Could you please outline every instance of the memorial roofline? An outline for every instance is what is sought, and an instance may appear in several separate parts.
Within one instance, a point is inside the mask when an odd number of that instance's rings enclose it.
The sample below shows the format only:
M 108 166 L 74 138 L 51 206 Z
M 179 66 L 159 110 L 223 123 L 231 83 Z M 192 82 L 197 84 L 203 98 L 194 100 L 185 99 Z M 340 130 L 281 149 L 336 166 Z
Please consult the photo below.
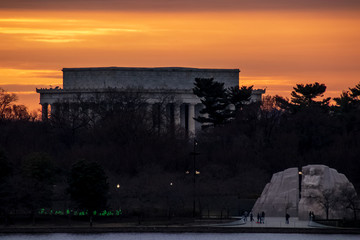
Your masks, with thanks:
M 197 68 L 177 67 L 156 67 L 152 68 L 144 67 L 89 67 L 85 68 L 63 68 L 62 71 L 102 71 L 106 70 L 127 71 L 158 71 L 165 72 L 163 71 L 176 72 L 190 71 L 197 72 L 208 72 L 206 71 L 213 72 L 240 72 L 240 69 L 221 69 L 201 68 Z
M 136 88 L 75 88 L 71 89 L 55 88 L 36 88 L 36 92 L 39 93 L 109 93 L 120 92 L 118 93 L 125 92 L 130 92 L 128 91 L 143 93 L 161 93 L 165 92 L 170 93 L 192 93 L 192 89 L 178 89 L 158 88 L 146 89 L 142 88 L 138 88 L 134 87 Z

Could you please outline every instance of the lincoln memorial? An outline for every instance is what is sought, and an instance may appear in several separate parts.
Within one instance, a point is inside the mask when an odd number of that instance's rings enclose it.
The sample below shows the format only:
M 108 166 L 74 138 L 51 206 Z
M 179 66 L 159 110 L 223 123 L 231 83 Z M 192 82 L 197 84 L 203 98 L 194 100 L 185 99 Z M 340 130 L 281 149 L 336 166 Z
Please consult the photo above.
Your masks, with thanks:
M 150 68 L 110 67 L 103 67 L 99 68 L 63 68 L 63 88 L 36 89 L 37 93 L 40 93 L 40 103 L 42 106 L 42 119 L 46 120 L 54 114 L 57 110 L 57 103 L 76 103 L 80 99 L 83 101 L 94 102 L 94 95 L 103 98 L 111 92 L 124 93 L 131 91 L 135 91 L 145 96 L 149 111 L 153 111 L 157 104 L 165 98 L 167 99 L 167 110 L 170 120 L 173 124 L 182 126 L 188 133 L 195 133 L 195 130 L 200 128 L 200 124 L 194 121 L 194 117 L 198 116 L 202 106 L 199 98 L 193 94 L 192 90 L 194 86 L 195 78 L 214 78 L 215 81 L 224 83 L 225 88 L 239 85 L 239 69 L 214 69 L 192 68 L 172 67 Z M 254 90 L 250 101 L 259 101 L 265 90 Z

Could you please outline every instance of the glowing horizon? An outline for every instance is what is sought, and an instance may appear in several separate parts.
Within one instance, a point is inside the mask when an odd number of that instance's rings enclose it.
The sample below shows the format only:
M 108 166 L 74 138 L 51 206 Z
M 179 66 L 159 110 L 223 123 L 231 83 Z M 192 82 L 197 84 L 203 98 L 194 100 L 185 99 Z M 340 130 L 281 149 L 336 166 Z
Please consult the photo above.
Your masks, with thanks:
M 240 85 L 254 85 L 254 88 L 267 88 L 266 94 L 289 97 L 293 86 L 299 83 L 312 83 L 316 81 L 328 85 L 326 96 L 335 97 L 340 95 L 342 91 L 357 84 L 360 80 L 360 33 L 357 29 L 360 25 L 360 16 L 358 8 L 350 9 L 316 11 L 311 9 L 268 10 L 208 10 L 199 12 L 182 10 L 176 11 L 103 11 L 80 11 L 76 10 L 66 11 L 23 9 L 0 9 L 0 86 L 8 91 L 17 93 L 20 99 L 18 103 L 27 105 L 31 109 L 39 108 L 39 95 L 35 93 L 35 88 L 54 86 L 62 86 L 62 68 L 73 67 L 187 67 L 210 68 L 240 68 Z

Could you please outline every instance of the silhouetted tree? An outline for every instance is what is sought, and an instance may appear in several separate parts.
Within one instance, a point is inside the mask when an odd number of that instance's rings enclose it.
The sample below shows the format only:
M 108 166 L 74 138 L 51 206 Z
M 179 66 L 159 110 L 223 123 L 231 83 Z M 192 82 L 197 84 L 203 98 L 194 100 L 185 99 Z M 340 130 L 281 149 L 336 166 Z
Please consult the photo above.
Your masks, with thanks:
M 360 95 L 360 83 L 355 86 L 356 87 L 350 88 L 351 94 L 352 97 L 354 98 L 358 98 Z
M 90 114 L 89 104 L 82 99 L 80 95 L 78 95 L 75 102 L 61 101 L 55 102 L 57 103 L 52 104 L 52 108 L 50 120 L 50 124 L 55 128 L 63 130 L 64 133 L 68 132 L 74 136 L 78 131 L 83 129 L 90 128 L 93 123 L 91 118 L 89 114 Z
M 16 120 L 27 121 L 31 120 L 33 121 L 37 118 L 36 113 L 29 113 L 27 107 L 24 105 L 18 105 L 14 104 L 18 99 L 17 95 L 13 93 L 9 93 L 0 87 L 0 120 Z
M 188 205 L 192 206 L 192 178 L 185 174 L 194 161 L 189 154 L 192 150 L 192 146 L 181 130 L 174 132 L 158 130 L 152 125 L 152 115 L 147 112 L 146 101 L 135 93 L 124 95 L 115 91 L 105 99 L 105 95 L 94 96 L 90 101 L 80 100 L 78 105 L 71 106 L 80 111 L 68 113 L 74 121 L 72 126 L 60 123 L 21 121 L 4 119 L 0 124 L 0 144 L 6 151 L 7 163 L 11 163 L 12 168 L 9 175 L 1 180 L 8 188 L 0 188 L 0 207 L 8 212 L 17 209 L 23 211 L 33 208 L 49 206 L 48 202 L 35 205 L 34 201 L 44 192 L 41 188 L 33 190 L 35 183 L 44 178 L 37 175 L 34 167 L 24 167 L 28 155 L 35 151 L 48 153 L 59 170 L 54 193 L 68 187 L 66 183 L 58 180 L 66 178 L 74 161 L 78 159 L 87 159 L 86 166 L 92 161 L 97 161 L 108 175 L 112 177 L 112 187 L 121 182 L 121 207 L 128 209 L 141 208 L 146 213 L 152 213 L 155 205 L 170 209 L 174 212 L 174 203 L 181 212 Z M 230 115 L 226 123 L 197 134 L 200 155 L 196 158 L 196 166 L 201 173 L 197 177 L 196 186 L 202 207 L 211 208 L 212 195 L 219 206 L 229 208 L 231 204 L 222 196 L 233 196 L 241 198 L 256 198 L 261 192 L 273 173 L 289 168 L 309 164 L 325 164 L 345 174 L 359 191 L 360 183 L 358 157 L 360 153 L 359 122 L 360 116 L 358 108 L 354 105 L 348 113 L 337 109 L 331 112 L 322 110 L 327 108 L 318 107 L 317 98 L 312 98 L 313 104 L 300 106 L 283 97 L 268 97 L 260 104 L 248 104 L 238 105 L 241 110 L 234 116 Z M 217 113 L 230 113 L 229 89 L 217 102 L 227 106 Z M 159 112 L 164 114 L 167 101 L 160 100 Z M 349 89 L 347 95 L 352 99 L 359 99 L 357 94 Z M 95 190 L 90 186 L 78 187 L 79 191 L 86 187 L 91 194 Z M 87 175 L 80 166 L 78 175 L 83 176 Z M 81 114 L 88 118 L 82 125 Z M 223 94 L 224 87 L 220 85 L 219 89 Z M 172 189 L 169 184 L 170 180 L 174 183 Z M 100 103 L 98 108 L 90 105 Z M 149 182 L 148 187 L 144 188 L 144 184 Z M 74 202 L 80 207 L 79 203 L 73 198 Z M 114 103 L 111 108 L 107 103 Z M 212 95 L 206 95 L 210 100 Z M 72 135 L 72 129 L 77 133 Z
M 339 98 L 334 98 L 336 104 L 333 108 L 335 113 L 338 118 L 342 123 L 343 130 L 346 135 L 353 134 L 360 131 L 360 84 L 358 84 L 353 88 L 349 88 L 349 91 L 343 91 Z
M 11 174 L 11 169 L 12 171 L 10 164 L 4 151 L 0 148 L 0 215 L 4 215 L 4 222 L 6 226 L 8 224 L 10 208 L 11 208 L 13 198 L 11 189 L 11 185 L 9 181 L 9 178 Z
M 337 106 L 341 112 L 346 113 L 350 112 L 350 111 L 354 110 L 355 105 L 354 103 L 354 99 L 348 91 L 343 91 L 339 98 L 334 98 L 334 102 L 335 101 Z
M 340 110 L 341 112 L 348 113 L 355 110 L 360 110 L 359 108 L 360 106 L 360 83 L 353 88 L 349 88 L 350 91 L 343 91 L 339 98 L 334 98 L 335 101 L 337 106 Z
M 4 151 L 0 148 L 0 183 L 6 180 L 4 179 L 9 176 L 11 172 L 11 168 Z
M 289 100 L 288 98 L 285 98 L 281 96 L 277 95 L 276 95 L 272 98 L 274 98 L 274 106 L 272 106 L 276 109 L 280 109 L 286 113 L 292 113 L 294 112 L 293 105 Z
M 219 126 L 223 125 L 228 122 L 230 117 L 230 113 L 227 109 L 228 105 L 226 90 L 224 87 L 224 83 L 217 82 L 212 78 L 196 78 L 195 81 L 193 91 L 194 94 L 199 97 L 204 107 L 199 113 L 203 114 L 207 116 L 200 116 L 194 119 L 203 124 L 201 128 L 206 128 L 212 126 Z
M 238 86 L 233 86 L 235 87 L 231 87 L 227 90 L 228 100 L 229 102 L 235 106 L 235 111 L 237 111 L 241 110 L 244 105 L 249 103 L 252 94 L 253 88 L 253 86 L 248 87 L 244 86 L 243 86 L 239 88 Z
M 320 205 L 324 210 L 325 211 L 326 219 L 327 221 L 329 218 L 329 213 L 331 209 L 335 210 L 339 202 L 339 197 L 338 199 L 337 195 L 333 189 L 324 189 L 326 190 L 322 190 L 321 194 L 322 194 L 321 196 L 317 197 L 317 200 Z
M 326 98 L 321 101 L 315 101 L 314 99 L 318 97 L 322 97 L 324 92 L 326 91 L 326 87 L 325 84 L 320 84 L 317 82 L 313 83 L 315 84 L 298 84 L 292 89 L 294 89 L 291 93 L 292 99 L 291 97 L 291 102 L 296 105 L 301 106 L 311 106 L 315 104 L 317 104 L 321 106 L 324 105 L 328 105 L 329 102 L 331 98 Z
M 87 210 L 90 217 L 90 226 L 92 226 L 92 222 L 93 212 L 106 208 L 107 201 L 107 197 L 109 186 L 107 181 L 107 177 L 101 165 L 95 162 L 91 162 L 79 161 L 73 165 L 70 174 L 68 178 L 68 184 L 69 186 L 68 191 L 70 194 L 71 198 L 77 205 L 80 209 Z
M 0 120 L 3 119 L 5 119 L 8 114 L 9 116 L 9 112 L 11 112 L 11 108 L 15 101 L 19 100 L 18 99 L 17 95 L 13 93 L 7 93 L 4 89 L 0 88 Z
M 55 180 L 54 175 L 54 164 L 52 160 L 48 154 L 41 152 L 33 153 L 27 156 L 22 162 L 21 170 L 23 176 L 23 180 L 21 187 L 22 192 L 21 196 L 21 202 L 25 208 L 30 209 L 33 222 L 35 224 L 35 215 L 37 211 L 41 208 L 50 207 L 52 198 L 53 189 L 53 185 Z
M 340 193 L 341 195 L 340 202 L 344 207 L 346 209 L 350 209 L 353 213 L 353 219 L 356 220 L 357 220 L 357 213 L 360 209 L 360 200 L 355 190 L 352 186 L 348 184 L 345 184 L 340 187 Z
M 231 87 L 227 89 L 224 88 L 224 83 L 217 82 L 212 78 L 196 78 L 195 81 L 193 91 L 194 94 L 199 97 L 204 107 L 200 112 L 204 116 L 200 116 L 194 119 L 202 124 L 202 128 L 206 128 L 212 126 L 222 126 L 227 123 L 236 116 L 237 113 L 242 109 L 245 104 L 249 104 L 253 89 L 253 85 L 249 87 L 243 86 L 240 88 L 237 86 Z M 231 105 L 233 105 L 235 109 L 231 109 Z

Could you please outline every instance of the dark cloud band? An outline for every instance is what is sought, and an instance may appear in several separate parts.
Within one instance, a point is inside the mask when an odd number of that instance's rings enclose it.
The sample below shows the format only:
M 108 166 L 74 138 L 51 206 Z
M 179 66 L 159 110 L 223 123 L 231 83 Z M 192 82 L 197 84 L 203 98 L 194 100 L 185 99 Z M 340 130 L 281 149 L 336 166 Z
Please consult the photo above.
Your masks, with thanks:
M 356 9 L 360 9 L 360 0 L 354 0 L 281 0 L 195 0 L 109 0 L 25 0 L 0 0 L 0 9 L 18 9 L 41 10 L 106 10 L 129 11 L 208 11 L 231 10 L 318 10 L 335 10 Z

